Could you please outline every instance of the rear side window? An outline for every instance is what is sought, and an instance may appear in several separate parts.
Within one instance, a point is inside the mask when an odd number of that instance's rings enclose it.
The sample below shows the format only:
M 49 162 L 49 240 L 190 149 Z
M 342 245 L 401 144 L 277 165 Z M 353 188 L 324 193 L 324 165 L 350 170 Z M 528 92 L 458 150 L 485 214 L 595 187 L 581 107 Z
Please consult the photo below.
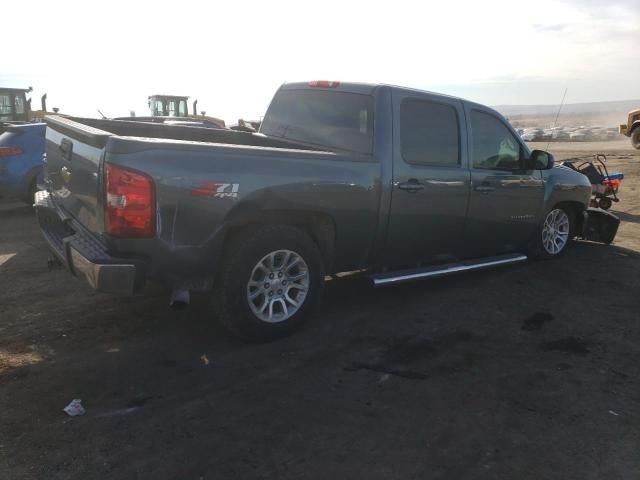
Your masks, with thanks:
M 421 165 L 444 166 L 459 166 L 459 130 L 456 109 L 449 105 L 416 99 L 406 99 L 401 103 L 400 114 L 400 138 L 402 157 L 407 163 Z
M 373 149 L 373 98 L 369 95 L 356 94 L 331 90 L 281 90 L 275 95 L 259 131 L 267 136 L 278 137 L 335 150 L 371 155 Z
M 504 123 L 494 116 L 477 110 L 472 110 L 471 115 L 472 142 L 473 154 L 473 167 L 479 169 L 514 170 L 520 170 L 522 154 L 520 144 Z

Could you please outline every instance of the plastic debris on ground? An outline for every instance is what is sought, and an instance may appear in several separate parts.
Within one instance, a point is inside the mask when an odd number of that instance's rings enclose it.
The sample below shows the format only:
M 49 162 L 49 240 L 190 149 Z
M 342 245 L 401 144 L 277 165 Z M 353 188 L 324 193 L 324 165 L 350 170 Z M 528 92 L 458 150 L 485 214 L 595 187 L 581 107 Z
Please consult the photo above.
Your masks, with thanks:
M 85 410 L 81 403 L 82 399 L 74 399 L 62 410 L 70 416 L 80 416 L 85 414 Z

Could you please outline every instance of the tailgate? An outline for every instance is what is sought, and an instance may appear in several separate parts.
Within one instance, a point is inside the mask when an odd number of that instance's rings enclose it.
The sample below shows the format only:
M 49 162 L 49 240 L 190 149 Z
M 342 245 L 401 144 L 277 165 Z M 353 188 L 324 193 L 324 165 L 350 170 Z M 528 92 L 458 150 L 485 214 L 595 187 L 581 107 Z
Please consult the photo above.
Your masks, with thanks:
M 104 224 L 100 198 L 102 192 L 100 179 L 101 160 L 105 150 L 106 143 L 111 133 L 91 127 L 64 117 L 56 116 L 49 116 L 44 119 L 47 124 L 45 149 L 46 153 L 45 174 L 45 182 L 57 206 L 62 208 L 91 231 L 102 231 Z

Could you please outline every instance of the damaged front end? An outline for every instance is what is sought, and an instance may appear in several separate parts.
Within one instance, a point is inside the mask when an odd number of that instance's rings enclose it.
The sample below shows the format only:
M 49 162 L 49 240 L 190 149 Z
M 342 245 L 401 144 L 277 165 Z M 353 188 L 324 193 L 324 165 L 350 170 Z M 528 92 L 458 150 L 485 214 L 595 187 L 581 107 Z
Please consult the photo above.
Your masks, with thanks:
M 577 236 L 582 239 L 601 243 L 608 244 L 612 243 L 617 233 L 620 222 L 620 219 L 615 215 L 607 211 L 597 208 L 587 208 L 583 215 L 582 225 L 578 225 L 578 232 Z

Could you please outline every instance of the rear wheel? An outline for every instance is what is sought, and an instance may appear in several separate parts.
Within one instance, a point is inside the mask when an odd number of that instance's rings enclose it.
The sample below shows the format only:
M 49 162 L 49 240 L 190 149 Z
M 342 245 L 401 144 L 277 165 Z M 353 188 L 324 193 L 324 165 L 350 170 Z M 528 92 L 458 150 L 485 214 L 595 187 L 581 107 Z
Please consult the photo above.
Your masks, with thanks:
M 608 210 L 611 208 L 612 204 L 612 203 L 611 199 L 604 197 L 598 201 L 598 207 L 604 210 Z
M 631 140 L 632 146 L 636 149 L 640 150 L 640 126 L 634 129 L 631 135 Z
M 256 340 L 268 340 L 287 335 L 302 325 L 319 299 L 324 284 L 324 273 L 321 253 L 311 238 L 299 229 L 287 226 L 264 226 L 246 233 L 234 246 L 222 268 L 215 291 L 215 301 L 221 322 L 232 332 L 244 338 Z
M 35 200 L 34 201 L 35 194 L 37 191 L 37 178 L 34 178 L 30 183 L 27 191 L 23 197 L 22 196 L 22 201 L 30 205 L 33 205 Z

